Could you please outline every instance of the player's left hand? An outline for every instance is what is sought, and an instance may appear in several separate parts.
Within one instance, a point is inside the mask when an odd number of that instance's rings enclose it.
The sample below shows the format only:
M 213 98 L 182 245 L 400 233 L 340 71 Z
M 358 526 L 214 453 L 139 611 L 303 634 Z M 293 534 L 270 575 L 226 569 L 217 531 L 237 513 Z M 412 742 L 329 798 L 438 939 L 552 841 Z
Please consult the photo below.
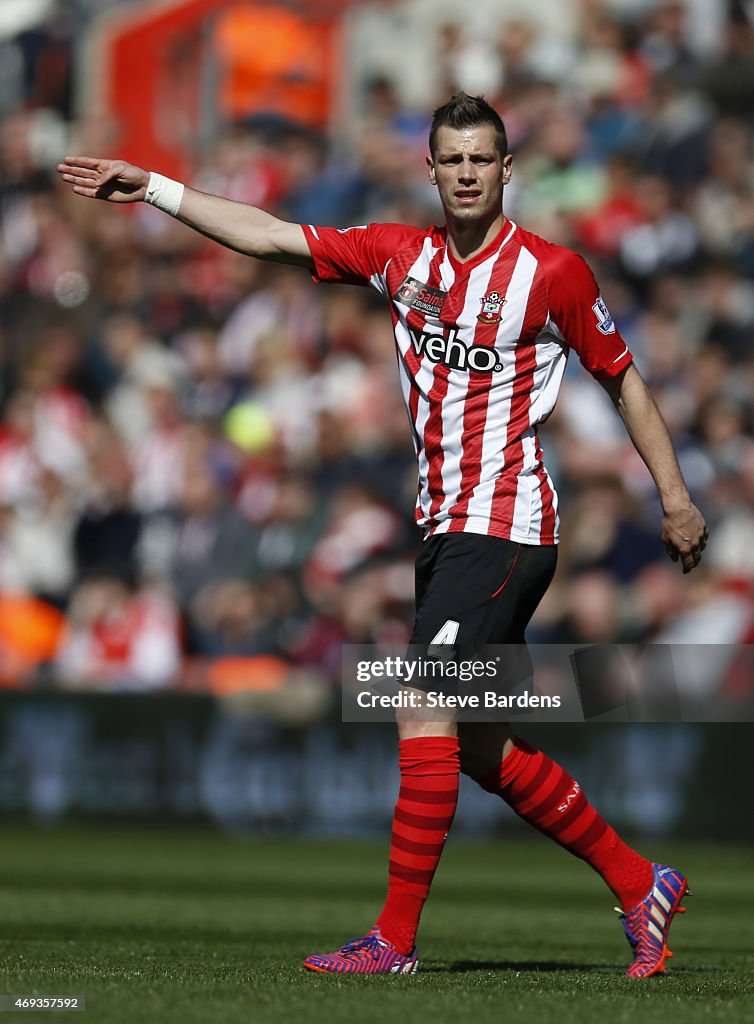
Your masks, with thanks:
M 697 508 L 690 502 L 685 507 L 665 512 L 662 529 L 662 539 L 669 556 L 674 562 L 681 561 L 684 574 L 693 570 L 700 562 L 708 537 L 708 529 L 704 519 Z

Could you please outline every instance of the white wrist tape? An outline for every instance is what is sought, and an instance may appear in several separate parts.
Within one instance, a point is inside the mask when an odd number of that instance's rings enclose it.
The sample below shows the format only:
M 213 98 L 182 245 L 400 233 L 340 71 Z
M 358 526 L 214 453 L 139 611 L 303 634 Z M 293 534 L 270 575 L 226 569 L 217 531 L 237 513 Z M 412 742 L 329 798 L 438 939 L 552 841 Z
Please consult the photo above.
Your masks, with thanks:
M 150 172 L 150 177 L 144 201 L 175 217 L 179 212 L 184 190 L 183 184 L 155 172 Z

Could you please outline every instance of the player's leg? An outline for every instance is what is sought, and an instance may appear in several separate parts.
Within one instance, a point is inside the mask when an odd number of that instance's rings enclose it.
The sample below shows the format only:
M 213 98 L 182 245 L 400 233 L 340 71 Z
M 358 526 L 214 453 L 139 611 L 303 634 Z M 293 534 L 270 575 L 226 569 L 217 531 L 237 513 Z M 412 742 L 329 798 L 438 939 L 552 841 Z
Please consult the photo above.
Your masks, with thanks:
M 650 861 L 628 846 L 588 801 L 578 782 L 561 766 L 514 735 L 508 724 L 460 723 L 459 728 L 462 771 L 475 779 L 482 787 L 504 799 L 518 815 L 597 871 L 618 899 L 623 913 L 622 920 L 635 957 L 628 975 L 639 978 L 663 970 L 668 928 L 686 890 L 686 879 L 678 872 Z M 524 630 L 552 576 L 546 559 L 535 549 L 522 548 L 518 563 L 507 584 L 505 598 L 515 607 L 506 641 L 514 644 L 523 643 Z M 501 625 L 509 619 L 501 610 Z
M 460 726 L 463 746 L 462 769 L 473 777 L 482 787 L 504 799 L 519 816 L 574 855 L 584 860 L 599 873 L 626 911 L 646 895 L 652 884 L 653 876 L 652 864 L 626 844 L 588 801 L 581 786 L 562 766 L 512 733 L 509 726 L 491 727 L 475 723 L 465 723 Z
M 392 824 L 387 895 L 377 923 L 381 933 L 402 955 L 409 955 L 414 949 L 421 913 L 429 893 L 456 810 L 460 770 L 458 741 L 453 722 L 399 723 L 399 752 L 400 786 Z
M 400 789 L 394 814 L 386 901 L 374 927 L 362 938 L 348 944 L 335 953 L 309 957 L 304 965 L 313 970 L 343 973 L 411 973 L 417 965 L 415 939 L 421 913 L 430 889 L 456 809 L 460 771 L 458 742 L 453 714 L 437 715 L 437 721 L 416 721 L 405 715 L 399 718 Z M 425 544 L 416 564 L 417 612 L 411 646 L 428 647 L 435 642 L 460 647 L 473 646 L 484 622 L 488 597 L 508 572 L 516 554 L 516 545 L 460 534 L 435 538 Z
M 388 894 L 378 921 L 381 931 L 406 955 L 413 949 L 421 911 L 428 895 L 457 804 L 460 765 L 457 729 L 452 715 L 429 722 L 414 722 L 404 711 L 399 717 L 401 784 L 392 830 Z M 519 556 L 519 545 L 507 541 L 475 535 L 459 534 L 436 538 L 427 543 L 417 563 L 417 614 L 410 643 L 423 649 L 435 644 L 458 651 L 473 651 L 489 632 L 489 599 L 508 578 Z
M 677 911 L 683 912 L 682 899 L 688 890 L 686 878 L 677 870 L 648 860 L 626 843 L 589 802 L 579 784 L 567 771 L 545 754 L 512 735 L 507 726 L 491 727 L 474 723 L 459 724 L 462 770 L 473 777 L 482 787 L 504 799 L 520 817 L 596 870 L 618 899 L 622 911 L 621 920 L 632 951 L 633 961 L 627 972 L 629 977 L 640 978 L 664 971 L 666 957 L 672 955 L 667 947 L 668 931 Z
M 508 725 L 487 727 L 485 723 L 466 723 L 461 725 L 461 739 L 464 749 L 464 770 L 469 771 L 480 785 L 504 799 L 518 815 L 575 855 L 585 860 L 600 873 L 625 910 L 648 892 L 652 880 L 652 864 L 626 846 L 589 803 L 579 785 L 568 772 L 545 755 L 514 736 Z M 525 629 L 550 582 L 554 569 L 554 550 L 521 545 L 516 565 L 503 591 L 496 600 L 496 617 L 490 627 L 505 644 L 523 645 Z
M 457 805 L 460 768 L 456 727 L 449 712 L 445 721 L 423 722 L 399 721 L 399 753 L 400 787 L 393 818 L 386 899 L 375 924 L 365 936 L 350 942 L 334 953 L 310 956 L 304 963 L 309 970 L 330 973 L 412 973 L 418 968 L 418 956 L 415 943 L 420 918 L 450 829 Z

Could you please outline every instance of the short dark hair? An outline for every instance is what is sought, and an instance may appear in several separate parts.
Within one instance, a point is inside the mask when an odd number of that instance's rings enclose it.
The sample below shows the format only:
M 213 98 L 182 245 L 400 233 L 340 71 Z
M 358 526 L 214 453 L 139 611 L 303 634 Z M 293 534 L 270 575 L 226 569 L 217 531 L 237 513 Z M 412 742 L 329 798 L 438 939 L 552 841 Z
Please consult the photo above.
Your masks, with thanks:
M 434 111 L 429 134 L 429 143 L 430 153 L 434 156 L 437 132 L 443 125 L 455 130 L 490 125 L 495 130 L 496 144 L 501 156 L 505 157 L 508 152 L 507 136 L 504 124 L 499 114 L 482 96 L 470 96 L 461 90 L 445 104 Z

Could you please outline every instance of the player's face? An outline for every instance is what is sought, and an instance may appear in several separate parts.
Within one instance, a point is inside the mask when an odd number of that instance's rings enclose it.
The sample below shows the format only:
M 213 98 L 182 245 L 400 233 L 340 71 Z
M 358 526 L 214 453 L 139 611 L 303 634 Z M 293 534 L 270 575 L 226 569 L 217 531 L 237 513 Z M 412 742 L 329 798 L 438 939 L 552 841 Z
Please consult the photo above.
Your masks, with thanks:
M 428 159 L 430 181 L 437 185 L 441 201 L 447 217 L 458 222 L 483 221 L 492 219 L 501 214 L 503 186 L 510 180 L 512 157 L 508 155 L 502 158 L 496 145 L 495 131 L 492 126 L 485 125 L 455 130 L 444 125 L 437 131 L 434 157 Z

